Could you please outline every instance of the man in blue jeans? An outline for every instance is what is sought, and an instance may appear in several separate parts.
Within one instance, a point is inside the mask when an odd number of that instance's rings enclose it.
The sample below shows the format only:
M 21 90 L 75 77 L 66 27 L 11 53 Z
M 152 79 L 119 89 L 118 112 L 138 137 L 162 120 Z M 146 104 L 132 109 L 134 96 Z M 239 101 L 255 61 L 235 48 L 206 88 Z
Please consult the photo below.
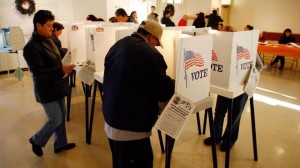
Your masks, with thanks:
M 43 152 L 42 147 L 44 147 L 54 132 L 55 139 L 54 148 L 54 152 L 58 153 L 62 151 L 71 149 L 75 147 L 75 143 L 67 143 L 65 124 L 65 115 L 66 111 L 64 98 L 68 93 L 68 81 L 65 76 L 72 71 L 75 65 L 63 66 L 61 60 L 61 56 L 57 47 L 51 38 L 53 27 L 54 16 L 50 11 L 44 10 L 39 10 L 34 16 L 33 20 L 34 26 L 34 31 L 31 38 L 24 48 L 23 54 L 32 75 L 35 96 L 37 102 L 41 103 L 48 117 L 48 120 L 40 130 L 34 135 L 29 140 L 32 146 L 32 151 L 38 156 L 42 156 Z
M 243 111 L 248 99 L 248 95 L 247 93 L 243 93 L 232 100 L 232 99 L 218 95 L 216 104 L 214 121 L 215 135 L 216 143 L 221 143 L 221 148 L 220 146 L 221 151 L 225 152 L 226 151 L 226 147 L 229 143 L 231 149 L 237 140 L 239 131 L 240 122 Z M 228 125 L 225 130 L 223 136 L 222 135 L 224 119 L 228 109 L 229 111 L 232 103 L 233 103 L 232 106 L 233 107 L 232 112 L 232 117 L 231 138 L 231 143 L 227 142 L 228 132 Z M 256 61 L 255 68 L 260 72 L 262 71 L 264 67 L 259 55 L 257 53 L 256 57 Z M 207 145 L 211 145 L 212 143 L 211 137 L 204 139 L 204 144 Z
M 217 99 L 217 103 L 216 105 L 214 121 L 215 135 L 216 143 L 220 143 L 222 141 L 220 149 L 225 152 L 226 151 L 226 147 L 228 143 L 227 140 L 228 135 L 228 131 L 224 132 L 223 137 L 222 135 L 223 125 L 225 116 L 227 112 L 227 110 L 230 110 L 231 104 L 231 99 L 218 95 Z M 248 97 L 247 93 L 243 93 L 243 94 L 233 99 L 232 119 L 231 136 L 230 148 L 233 146 L 236 141 L 238 137 L 240 122 L 241 117 L 246 103 L 248 99 Z M 205 145 L 211 145 L 211 137 L 210 137 L 204 140 Z M 227 127 L 226 126 L 226 130 L 229 128 Z

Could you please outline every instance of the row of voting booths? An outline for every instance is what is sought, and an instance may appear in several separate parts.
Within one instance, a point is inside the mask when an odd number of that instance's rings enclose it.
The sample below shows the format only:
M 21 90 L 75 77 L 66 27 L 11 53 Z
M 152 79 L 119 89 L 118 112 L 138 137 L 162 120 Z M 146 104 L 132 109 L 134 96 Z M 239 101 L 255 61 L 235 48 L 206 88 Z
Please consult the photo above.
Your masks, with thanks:
M 244 93 L 243 89 L 252 66 L 255 66 L 257 51 L 257 45 L 259 34 L 259 30 L 235 32 L 220 32 L 204 28 L 197 29 L 192 26 L 185 27 L 163 27 L 163 31 L 162 42 L 165 48 L 156 47 L 162 54 L 168 66 L 167 73 L 170 76 L 176 81 L 174 94 L 157 121 L 154 127 L 167 135 L 166 141 L 166 167 L 170 167 L 170 163 L 171 155 L 175 140 L 179 138 L 186 122 L 193 113 L 196 113 L 204 110 L 208 112 L 210 125 L 210 133 L 214 130 L 212 122 L 212 110 L 213 100 L 210 95 L 212 93 L 224 96 L 230 99 L 232 99 Z M 124 37 L 130 35 L 137 30 L 138 24 L 97 22 L 95 23 L 64 23 L 65 29 L 60 37 L 63 45 L 67 45 L 73 56 L 76 55 L 76 63 L 82 63 L 88 60 L 94 64 L 92 80 L 95 80 L 91 111 L 90 116 L 87 106 L 86 111 L 87 143 L 91 142 L 95 101 L 95 94 L 98 87 L 101 91 L 101 85 L 103 82 L 104 60 L 107 53 L 111 46 Z M 213 166 L 217 167 L 216 149 L 215 144 L 212 146 Z M 226 160 L 225 167 L 229 167 L 229 160 L 230 152 L 228 147 L 226 153 Z M 257 161 L 256 141 L 255 137 L 254 151 L 255 159 Z M 231 123 L 231 110 L 228 111 L 228 123 Z M 214 138 L 214 133 L 210 135 Z M 76 70 L 80 71 L 80 67 Z

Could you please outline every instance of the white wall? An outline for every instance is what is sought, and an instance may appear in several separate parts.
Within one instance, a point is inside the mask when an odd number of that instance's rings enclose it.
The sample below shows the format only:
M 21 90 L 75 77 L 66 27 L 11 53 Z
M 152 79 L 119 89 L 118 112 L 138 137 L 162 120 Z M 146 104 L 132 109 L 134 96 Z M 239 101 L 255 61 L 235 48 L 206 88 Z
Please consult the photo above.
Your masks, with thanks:
M 109 1 L 110 4 L 112 2 L 108 0 L 73 0 L 73 8 L 74 20 L 81 21 L 83 20 L 84 21 L 89 14 L 92 14 L 99 18 L 101 18 L 105 20 L 107 20 L 107 4 L 106 6 L 107 1 Z M 60 0 L 63 1 L 65 0 Z
M 299 8 L 300 6 L 300 1 L 298 0 L 238 0 L 232 0 L 232 4 L 230 8 L 230 15 L 229 24 L 232 26 L 237 28 L 237 30 L 243 30 L 244 26 L 248 24 L 253 25 L 255 29 L 258 29 L 262 31 L 266 31 L 283 32 L 283 30 L 287 28 L 291 28 L 294 33 L 300 33 L 300 24 L 299 20 L 300 12 Z
M 211 10 L 210 10 L 212 6 L 211 2 L 208 0 L 186 0 L 184 1 L 186 9 L 186 14 L 191 15 L 195 15 L 197 13 L 202 12 L 206 14 L 212 13 L 211 12 Z
M 115 12 L 118 8 L 122 8 L 126 11 L 128 15 L 130 15 L 129 10 L 129 0 L 106 0 L 109 1 L 106 6 L 107 8 L 107 18 L 109 19 L 111 17 L 115 16 Z

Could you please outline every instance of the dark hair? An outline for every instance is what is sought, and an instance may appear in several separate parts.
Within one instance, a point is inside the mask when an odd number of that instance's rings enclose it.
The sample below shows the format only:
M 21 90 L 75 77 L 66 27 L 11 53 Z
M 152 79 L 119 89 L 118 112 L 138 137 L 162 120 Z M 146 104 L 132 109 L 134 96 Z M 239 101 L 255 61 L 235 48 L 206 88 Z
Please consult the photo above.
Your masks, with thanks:
M 213 10 L 212 12 L 215 16 L 217 14 L 217 10 Z
M 37 29 L 36 24 L 38 23 L 42 25 L 43 25 L 48 21 L 54 21 L 55 17 L 52 13 L 51 11 L 45 10 L 38 10 L 40 11 L 36 12 L 33 19 L 34 29 L 35 30 Z
M 247 29 L 252 30 L 253 30 L 254 27 L 250 25 L 246 25 Z
M 168 10 L 164 10 L 163 15 L 165 16 L 167 14 L 171 14 L 172 16 L 172 12 L 171 11 L 167 9 Z
M 150 7 L 156 9 L 156 7 L 154 6 L 152 6 Z
M 110 20 L 109 21 L 113 23 L 118 22 L 117 18 L 116 17 L 112 17 L 108 19 Z
M 93 21 L 97 21 L 98 18 L 95 16 L 91 14 L 87 16 L 86 20 Z
M 115 15 L 118 16 L 124 16 L 122 17 L 128 16 L 126 12 L 123 8 L 120 8 L 116 10 Z
M 58 31 L 64 29 L 64 26 L 61 24 L 57 22 L 54 22 L 53 25 L 53 33 L 56 29 Z
M 205 16 L 203 12 L 199 12 L 199 14 L 197 16 L 196 20 L 204 20 L 205 18 Z
M 130 15 L 131 18 L 133 18 L 133 15 L 137 13 L 136 11 L 132 11 Z
M 284 36 L 287 36 L 285 35 L 286 33 L 287 32 L 288 32 L 292 34 L 292 30 L 289 28 L 288 28 L 284 30 L 283 35 Z

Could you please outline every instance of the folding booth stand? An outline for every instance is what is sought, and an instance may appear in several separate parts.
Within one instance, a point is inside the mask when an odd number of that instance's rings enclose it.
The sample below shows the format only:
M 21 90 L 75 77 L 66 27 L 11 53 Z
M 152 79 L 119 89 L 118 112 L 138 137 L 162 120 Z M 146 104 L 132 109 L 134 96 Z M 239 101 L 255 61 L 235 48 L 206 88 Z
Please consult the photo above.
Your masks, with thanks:
M 213 166 L 217 168 L 217 162 L 216 149 L 214 135 L 214 128 L 212 114 L 212 98 L 208 96 L 209 92 L 211 71 L 210 67 L 211 65 L 212 37 L 212 35 L 205 35 L 201 36 L 189 37 L 183 38 L 179 37 L 177 46 L 176 73 L 175 95 L 174 95 L 165 108 L 154 127 L 160 130 L 166 134 L 166 158 L 165 167 L 168 168 L 171 166 L 171 156 L 176 138 L 177 140 L 186 122 L 191 114 L 205 109 L 208 112 L 210 124 L 211 136 L 213 140 L 212 147 Z
M 228 110 L 228 114 L 227 118 L 228 128 L 231 128 L 232 126 L 232 116 L 233 110 L 232 112 L 233 106 L 233 99 L 240 95 L 244 93 L 244 91 L 243 90 L 229 91 L 219 87 L 213 86 L 211 86 L 210 89 L 211 93 L 215 93 L 217 94 L 228 98 L 231 99 L 230 108 L 230 110 Z M 256 134 L 255 115 L 254 104 L 253 97 L 251 97 L 250 100 L 251 119 L 252 129 L 253 150 L 253 152 L 255 161 L 258 161 L 257 146 Z M 225 168 L 229 168 L 230 156 L 230 143 L 228 143 L 227 147 L 226 147 L 225 166 Z M 229 142 L 231 141 L 231 129 L 227 129 L 228 133 L 227 142 Z M 205 125 L 204 128 L 205 130 Z
M 233 103 L 233 99 L 240 95 L 244 93 L 243 88 L 247 79 L 249 75 L 249 72 L 252 66 L 255 66 L 256 56 L 259 31 L 255 30 L 253 31 L 231 32 L 217 32 L 213 35 L 214 43 L 212 53 L 212 61 L 211 68 L 212 72 L 210 92 L 229 98 L 231 101 L 230 106 L 228 112 L 228 136 L 228 143 L 231 139 L 232 115 Z M 251 109 L 252 127 L 253 140 L 254 158 L 257 162 L 257 154 L 256 135 L 254 113 L 254 109 L 253 96 L 250 100 Z M 226 149 L 226 156 L 225 167 L 229 168 L 230 148 L 230 142 Z

